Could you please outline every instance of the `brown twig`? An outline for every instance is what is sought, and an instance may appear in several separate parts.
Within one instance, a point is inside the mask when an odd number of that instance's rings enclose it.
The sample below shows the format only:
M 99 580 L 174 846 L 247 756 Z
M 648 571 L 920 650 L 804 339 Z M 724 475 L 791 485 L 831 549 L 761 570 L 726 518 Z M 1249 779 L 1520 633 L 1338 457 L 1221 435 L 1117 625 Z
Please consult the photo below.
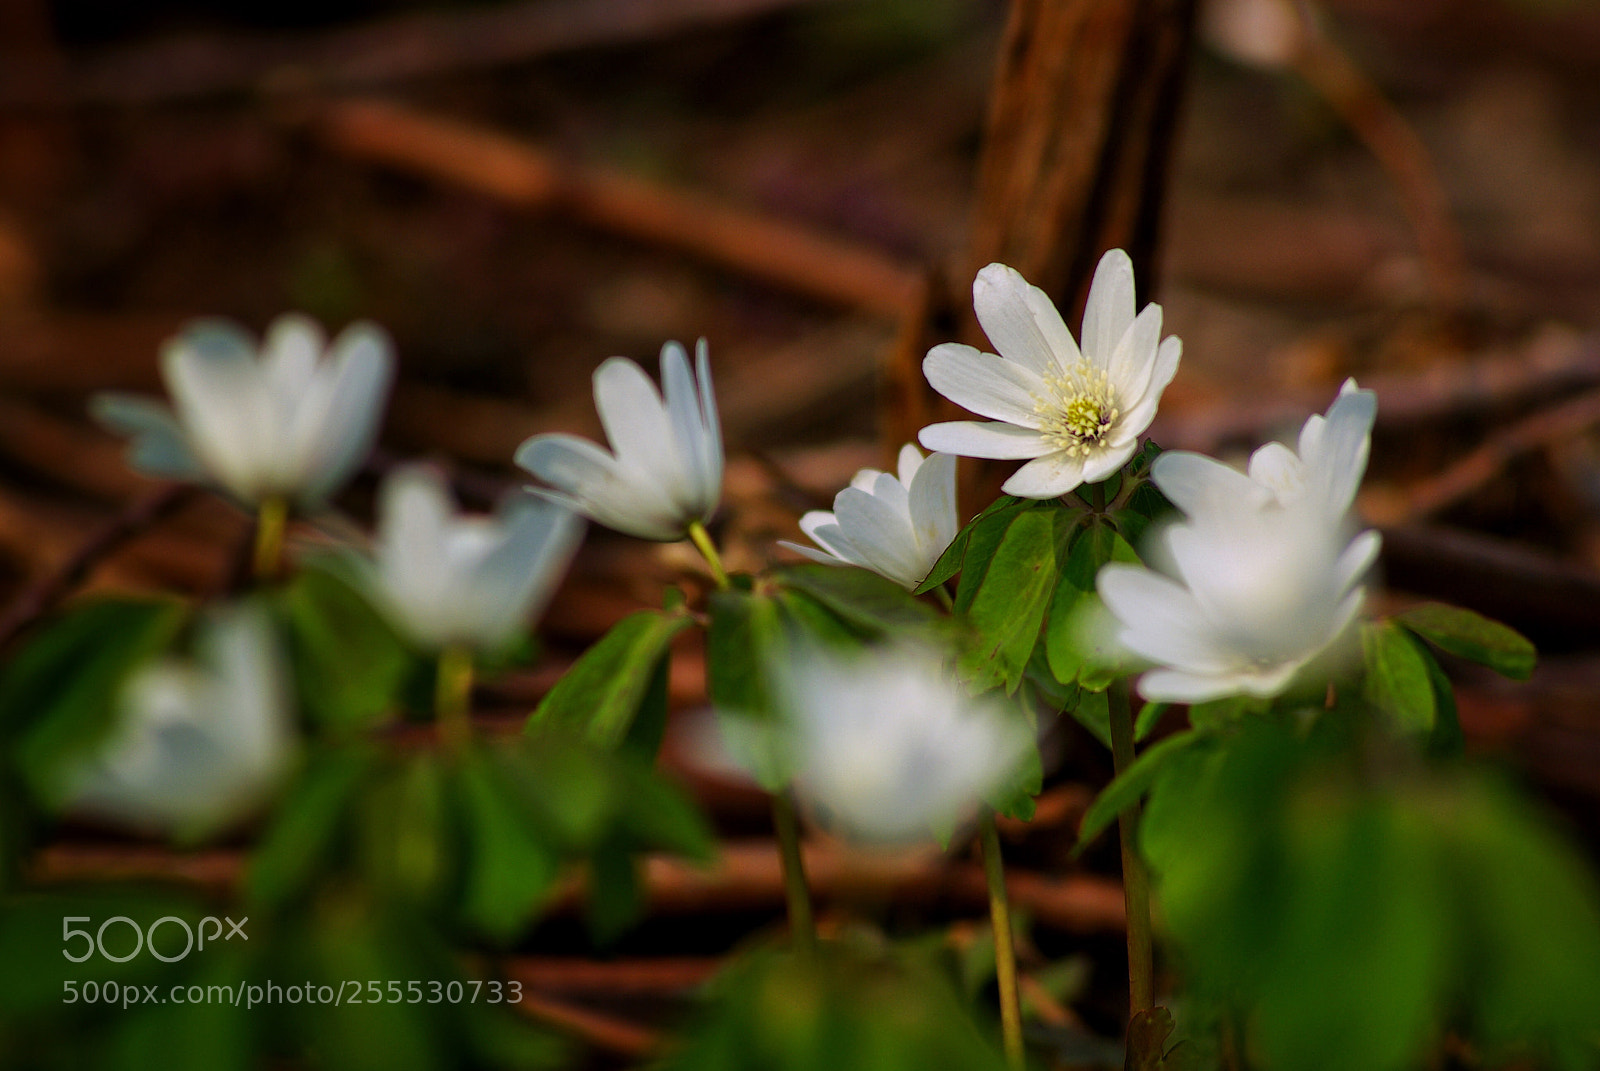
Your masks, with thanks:
M 189 501 L 196 491 L 193 486 L 182 484 L 163 484 L 132 503 L 126 510 L 109 520 L 89 537 L 75 552 L 54 571 L 40 578 L 26 589 L 0 617 L 0 649 L 4 648 L 13 638 L 45 614 L 83 580 L 100 561 L 114 553 L 129 540 L 173 513 Z
M 712 977 L 722 968 L 724 961 L 716 957 L 661 957 L 596 960 L 567 957 L 514 957 L 505 962 L 502 969 L 508 978 L 521 981 L 526 988 L 547 992 L 570 993 L 588 993 L 613 997 L 666 995 L 682 993 L 697 988 Z
M 535 1019 L 569 1034 L 598 1049 L 632 1059 L 644 1057 L 658 1050 L 662 1036 L 657 1032 L 616 1017 L 530 993 L 525 990 L 519 1005 L 521 1010 Z
M 564 212 L 584 223 L 678 249 L 814 298 L 896 318 L 917 307 L 922 285 L 921 272 L 898 263 L 880 251 L 747 209 L 733 207 L 701 195 L 667 189 L 631 175 L 599 167 L 572 165 L 542 150 L 497 132 L 375 100 L 346 100 L 320 109 L 314 127 L 326 142 L 341 152 L 446 181 L 525 208 Z
M 1431 516 L 1461 501 L 1493 480 L 1515 459 L 1540 448 L 1580 434 L 1600 423 L 1600 391 L 1591 391 L 1561 404 L 1537 412 L 1488 436 L 1479 446 L 1436 475 L 1410 485 L 1404 492 L 1404 515 L 1396 521 L 1417 521 Z
M 525 2 L 434 12 L 418 12 L 311 35 L 196 35 L 127 46 L 92 57 L 71 59 L 48 93 L 40 87 L 40 73 L 31 64 L 0 72 L 0 108 L 43 108 L 71 104 L 145 105 L 224 94 L 307 88 L 354 88 L 461 71 L 483 70 L 558 52 L 651 39 L 711 23 L 755 16 L 821 0 L 529 0 Z

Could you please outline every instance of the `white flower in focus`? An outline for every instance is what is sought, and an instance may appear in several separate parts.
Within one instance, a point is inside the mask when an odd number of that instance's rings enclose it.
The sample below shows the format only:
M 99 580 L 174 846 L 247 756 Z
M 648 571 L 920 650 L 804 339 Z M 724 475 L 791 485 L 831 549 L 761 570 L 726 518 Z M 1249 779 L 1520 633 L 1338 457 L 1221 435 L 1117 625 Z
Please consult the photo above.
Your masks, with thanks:
M 1032 459 L 1005 482 L 1002 490 L 1014 496 L 1041 499 L 1064 495 L 1084 483 L 1101 481 L 1119 469 L 1135 451 L 1138 439 L 1154 418 L 1160 396 L 1176 373 L 1182 344 L 1174 335 L 1161 339 L 1162 308 L 1153 302 L 1136 315 L 1132 262 L 1122 250 L 1110 250 L 1100 261 L 1087 298 L 1080 349 L 1050 299 L 1009 267 L 993 263 L 979 273 L 974 284 L 974 306 L 980 322 L 999 356 L 950 342 L 930 349 L 923 366 L 928 381 L 944 396 L 990 422 L 958 421 L 923 428 L 918 439 L 929 449 L 967 456 L 997 459 Z
M 1365 596 L 1360 582 L 1378 554 L 1381 538 L 1371 530 L 1352 537 L 1349 508 L 1366 466 L 1375 407 L 1373 392 L 1358 389 L 1349 381 L 1326 416 L 1312 416 L 1301 431 L 1298 453 L 1276 443 L 1255 452 L 1246 475 L 1199 454 L 1165 453 L 1153 465 L 1153 481 L 1188 517 L 1158 536 L 1171 578 L 1137 566 L 1114 564 L 1103 567 L 1096 580 L 1099 594 L 1119 625 L 1118 642 L 1159 667 L 1144 674 L 1138 687 L 1145 699 L 1196 702 L 1238 694 L 1270 698 L 1286 689 L 1299 669 L 1335 644 L 1352 624 Z
M 802 652 L 793 663 L 776 669 L 779 698 L 788 713 L 797 792 L 855 835 L 871 840 L 892 841 L 926 837 L 932 828 L 959 820 L 1016 767 L 1032 737 L 1020 718 L 1008 717 L 996 699 L 968 697 L 935 651 L 903 644 L 851 658 L 816 650 Z
M 283 662 L 265 615 L 254 608 L 236 608 L 217 615 L 201 632 L 195 661 L 164 658 L 135 671 L 122 688 L 114 734 L 68 779 L 67 808 L 76 812 L 96 815 L 139 830 L 191 836 L 215 831 L 243 817 L 265 800 L 287 769 L 295 750 L 289 687 Z
M 526 498 L 511 502 L 499 517 L 461 517 L 439 473 L 425 466 L 407 466 L 388 475 L 380 491 L 374 561 L 361 566 L 369 591 L 402 632 L 422 649 L 437 650 L 455 643 L 483 651 L 501 645 L 543 610 L 575 552 L 582 535 L 582 521 L 560 505 Z
M 780 544 L 827 564 L 850 564 L 871 570 L 909 589 L 914 589 L 928 574 L 960 529 L 956 500 L 956 457 L 935 453 L 925 459 L 914 445 L 906 444 L 898 455 L 898 477 L 871 468 L 858 471 L 848 487 L 835 496 L 834 511 L 810 511 L 800 519 L 800 529 L 827 553 L 785 541 Z
M 248 506 L 279 497 L 313 508 L 342 486 L 370 452 L 393 371 L 389 339 L 374 324 L 351 324 L 329 346 L 319 326 L 301 315 L 289 314 L 275 320 L 260 347 L 239 326 L 220 320 L 197 321 L 163 347 L 162 370 L 175 410 L 149 398 L 118 394 L 99 394 L 90 404 L 97 418 L 113 429 L 134 436 L 130 458 L 132 465 L 155 476 L 195 480 L 210 479 Z
M 666 401 L 643 370 L 631 360 L 616 356 L 602 363 L 593 375 L 596 407 L 614 454 L 587 440 L 570 434 L 540 434 L 525 441 L 516 451 L 515 462 L 555 489 L 534 491 L 606 526 L 645 539 L 671 542 L 685 537 L 691 523 L 708 521 L 720 501 L 724 459 L 719 419 L 712 388 L 706 343 L 703 339 L 697 344 L 695 370 L 691 375 L 685 350 L 675 342 L 662 347 L 660 362 Z

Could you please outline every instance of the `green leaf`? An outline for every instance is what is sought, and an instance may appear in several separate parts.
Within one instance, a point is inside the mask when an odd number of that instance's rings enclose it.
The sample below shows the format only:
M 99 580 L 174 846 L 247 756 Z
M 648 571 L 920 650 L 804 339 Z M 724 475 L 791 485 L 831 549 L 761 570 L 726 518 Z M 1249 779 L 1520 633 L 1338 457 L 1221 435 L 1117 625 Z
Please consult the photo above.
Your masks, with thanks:
M 962 563 L 962 568 L 953 607 L 959 612 L 966 613 L 981 587 L 988 569 L 999 545 L 1018 514 L 1038 508 L 1038 503 L 1018 499 L 1008 503 L 1001 499 L 969 524 L 970 534 Z
M 314 751 L 274 812 L 271 822 L 251 857 L 246 882 L 246 902 L 265 910 L 276 909 L 311 886 L 319 870 L 337 857 L 344 844 L 342 836 L 351 801 L 357 797 L 380 763 L 376 752 L 367 746 L 321 749 Z
M 1136 743 L 1141 742 L 1157 727 L 1164 716 L 1171 708 L 1170 704 L 1163 702 L 1146 702 L 1140 710 L 1136 718 L 1134 738 Z
M 686 614 L 643 609 L 623 619 L 578 659 L 543 699 L 525 724 L 524 733 L 550 731 L 578 735 L 605 749 L 620 747 L 628 738 L 671 640 L 693 622 Z
M 356 588 L 330 563 L 301 569 L 280 596 L 288 628 L 289 652 L 302 702 L 312 721 L 330 730 L 351 731 L 367 729 L 394 709 L 401 688 L 415 660 L 404 642 Z
M 135 668 L 171 644 L 186 619 L 186 608 L 178 600 L 113 598 L 79 602 L 38 630 L 4 670 L 0 682 L 0 740 L 14 739 L 16 771 L 42 803 L 55 806 L 66 787 L 60 782 L 66 768 L 95 749 L 112 729 L 120 688 Z
M 1466 609 L 1438 603 L 1428 603 L 1397 614 L 1395 620 L 1440 649 L 1485 666 L 1511 679 L 1524 680 L 1530 676 L 1535 666 L 1537 655 L 1534 645 L 1513 629 Z
M 707 686 L 723 736 L 762 785 L 773 791 L 787 783 L 789 775 L 788 762 L 775 734 L 777 715 L 770 690 L 768 663 L 784 632 L 776 599 L 768 596 L 731 591 L 714 593 L 710 601 L 711 622 L 707 636 Z
M 1419 645 L 1419 651 L 1427 671 L 1436 706 L 1435 722 L 1429 737 L 1427 750 L 1430 755 L 1440 758 L 1458 758 L 1464 751 L 1464 736 L 1459 720 L 1458 710 L 1454 695 L 1453 685 L 1429 650 Z
M 1082 690 L 1079 695 L 1077 703 L 1070 709 L 1071 716 L 1081 725 L 1088 730 L 1108 749 L 1112 746 L 1109 721 L 1109 698 L 1105 690 L 1096 691 Z
M 803 593 L 815 600 L 848 624 L 872 635 L 903 635 L 909 632 L 935 630 L 942 626 L 945 618 L 934 608 L 915 598 L 898 584 L 868 570 L 851 567 L 836 567 L 819 563 L 785 567 L 775 574 L 782 587 Z
M 555 881 L 559 864 L 518 794 L 504 783 L 496 763 L 474 753 L 461 763 L 453 787 L 462 814 L 467 844 L 467 863 L 463 877 L 462 916 L 475 928 L 497 942 L 506 943 L 527 927 Z
M 1362 625 L 1361 636 L 1365 674 L 1364 693 L 1373 705 L 1391 717 L 1403 732 L 1428 732 L 1433 729 L 1437 714 L 1434 690 L 1424 655 L 1414 639 L 1397 625 L 1385 622 Z
M 1026 506 L 1028 500 L 1006 496 L 1001 496 L 982 511 L 961 529 L 937 561 L 929 574 L 913 593 L 921 595 L 944 583 L 963 569 L 972 534 L 979 524 L 998 514 Z
M 1074 856 L 1081 854 L 1097 836 L 1123 813 L 1141 800 L 1175 755 L 1203 737 L 1193 730 L 1186 730 L 1165 738 L 1144 752 L 1100 793 L 1085 814 L 1080 824 L 1078 843 L 1073 850 Z
M 966 611 L 976 634 L 975 641 L 957 663 L 962 674 L 981 690 L 1003 686 L 1008 694 L 1016 692 L 1038 639 L 1056 578 L 1055 522 L 1048 511 L 1028 510 L 1017 513 L 1008 525 L 984 576 L 983 583 Z
M 987 805 L 999 815 L 1023 821 L 1031 821 L 1036 811 L 1036 798 L 1042 789 L 1043 775 L 1042 757 L 1037 744 L 1033 743 L 1026 747 L 1015 765 L 1003 780 L 988 792 L 985 798 Z M 1025 718 L 1030 736 L 1036 739 L 1036 724 L 1028 710 L 1019 708 L 1015 713 L 1016 717 Z
M 1099 570 L 1110 561 L 1139 564 L 1138 556 L 1129 543 L 1106 524 L 1091 524 L 1071 542 L 1060 570 L 1062 579 L 1054 591 L 1046 624 L 1045 643 L 1051 671 L 1061 683 L 1077 682 L 1093 690 L 1103 690 L 1112 681 L 1126 670 L 1094 631 L 1104 612 L 1095 587 Z

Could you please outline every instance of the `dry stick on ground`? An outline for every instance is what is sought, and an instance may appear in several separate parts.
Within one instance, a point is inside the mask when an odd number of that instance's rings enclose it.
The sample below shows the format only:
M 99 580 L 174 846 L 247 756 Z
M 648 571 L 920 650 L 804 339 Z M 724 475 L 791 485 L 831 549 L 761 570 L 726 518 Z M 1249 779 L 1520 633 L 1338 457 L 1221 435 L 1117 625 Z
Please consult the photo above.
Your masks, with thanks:
M 25 67 L 0 72 L 0 107 L 48 108 L 62 103 L 136 105 L 284 87 L 350 88 L 469 70 L 481 70 L 573 49 L 651 39 L 708 25 L 819 2 L 815 0 L 527 0 L 523 2 L 447 11 L 413 13 L 311 35 L 196 35 L 124 47 L 70 63 L 41 90 L 41 76 L 58 73 Z
M 560 1002 L 524 991 L 519 1007 L 525 1013 L 537 1020 L 571 1035 L 598 1049 L 632 1059 L 643 1058 L 660 1048 L 661 1036 L 658 1032 L 610 1015 Z
M 1490 435 L 1481 445 L 1439 473 L 1405 489 L 1404 521 L 1421 520 L 1456 504 L 1494 479 L 1516 458 L 1545 446 L 1579 435 L 1600 423 L 1600 391 L 1591 391 L 1559 405 L 1539 411 Z
M 977 913 L 987 904 L 987 885 L 981 868 L 974 863 L 951 863 L 938 856 L 880 857 L 809 843 L 804 846 L 807 872 L 817 898 L 904 904 L 939 904 Z M 716 913 L 742 909 L 782 909 L 783 887 L 775 844 L 767 840 L 725 843 L 715 866 L 704 870 L 672 857 L 648 856 L 643 872 L 647 912 L 662 914 Z M 179 878 L 222 893 L 234 887 L 241 877 L 244 859 L 240 853 L 223 850 L 179 854 L 162 847 L 74 843 L 59 843 L 43 849 L 36 857 L 31 877 L 41 883 L 82 880 Z M 1123 894 L 1119 883 L 1087 874 L 1057 878 L 1011 868 L 1006 872 L 1012 903 L 1048 928 L 1077 933 L 1117 932 L 1124 925 Z M 571 911 L 582 905 L 582 889 L 576 884 L 556 900 L 552 910 Z
M 143 532 L 184 505 L 197 490 L 190 485 L 167 484 L 157 488 L 108 521 L 88 538 L 73 554 L 54 571 L 40 578 L 21 593 L 0 618 L 0 649 L 4 648 L 10 640 L 46 613 L 84 579 L 97 563 L 115 552 L 130 539 Z
M 917 309 L 923 284 L 921 273 L 873 249 L 754 211 L 733 207 L 699 195 L 672 190 L 620 172 L 597 167 L 571 165 L 531 145 L 489 130 L 377 101 L 351 100 L 330 104 L 319 110 L 313 125 L 324 141 L 341 152 L 441 179 L 526 208 L 564 212 L 584 223 L 683 251 L 814 298 L 895 318 Z

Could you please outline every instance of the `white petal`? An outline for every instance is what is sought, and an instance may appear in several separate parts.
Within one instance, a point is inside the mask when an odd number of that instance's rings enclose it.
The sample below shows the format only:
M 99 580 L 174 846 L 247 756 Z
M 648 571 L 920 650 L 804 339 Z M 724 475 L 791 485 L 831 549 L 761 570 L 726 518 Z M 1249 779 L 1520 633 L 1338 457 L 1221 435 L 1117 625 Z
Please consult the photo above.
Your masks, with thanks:
M 1051 453 L 1054 449 L 1039 432 L 1007 423 L 994 422 L 955 421 L 931 425 L 922 429 L 917 437 L 923 446 L 946 454 L 1004 460 L 1031 458 Z
M 1125 462 L 1132 456 L 1137 445 L 1137 439 L 1127 438 L 1119 445 L 1107 445 L 1093 452 L 1083 459 L 1082 472 L 1082 480 L 1086 483 L 1094 483 L 1105 479 L 1122 467 Z
M 868 493 L 900 516 L 910 519 L 910 506 L 907 486 L 888 473 L 882 473 L 874 482 L 872 487 Z
M 1381 535 L 1375 531 L 1367 531 L 1356 536 L 1340 555 L 1334 569 L 1336 591 L 1343 592 L 1359 582 L 1375 561 L 1381 547 Z
M 90 398 L 89 409 L 94 419 L 113 431 L 133 437 L 129 449 L 129 464 L 137 470 L 156 477 L 185 480 L 201 480 L 207 472 L 191 449 L 186 435 L 169 406 L 148 398 L 118 393 L 99 393 Z
M 583 522 L 571 511 L 547 502 L 522 500 L 508 508 L 498 522 L 504 533 L 503 541 L 482 562 L 472 578 L 472 587 L 484 593 L 484 602 L 495 607 L 495 613 L 474 624 L 481 640 L 489 645 L 500 642 L 518 627 L 542 614 L 578 548 L 583 536 Z
M 923 362 L 924 374 L 932 386 L 948 399 L 978 415 L 1024 427 L 1037 428 L 1040 420 L 1034 409 L 1039 399 L 1046 397 L 1047 391 L 1039 376 L 1022 365 L 956 343 L 945 343 L 931 349 Z
M 720 481 L 707 481 L 712 467 L 698 390 L 689 371 L 687 355 L 678 343 L 667 343 L 661 351 L 661 367 L 668 417 L 673 428 L 674 448 L 685 476 L 683 483 L 691 492 L 679 503 L 685 514 L 695 517 L 709 514 L 718 502 Z
M 1123 564 L 1109 564 L 1101 568 L 1096 580 L 1097 591 L 1105 604 L 1122 625 L 1119 637 L 1122 643 L 1141 656 L 1162 665 L 1206 673 L 1224 672 L 1238 662 L 1237 655 L 1215 642 L 1213 626 L 1189 592 L 1174 581 L 1141 567 Z
M 1140 435 L 1147 429 L 1155 417 L 1161 396 L 1175 375 L 1180 361 L 1182 349 L 1181 340 L 1174 336 L 1169 336 L 1158 346 L 1155 362 L 1148 382 L 1141 398 L 1119 417 L 1118 427 L 1133 435 Z
M 978 273 L 973 288 L 975 313 L 984 331 L 998 353 L 1042 376 L 1072 367 L 1080 358 L 1078 348 L 1054 304 L 1042 290 L 1027 283 L 1023 276 L 1010 267 L 997 263 L 988 265 Z
M 679 459 L 672 448 L 673 430 L 665 405 L 653 382 L 637 363 L 622 357 L 612 357 L 601 363 L 592 376 L 596 408 L 615 457 L 623 469 L 634 469 L 662 482 L 667 495 L 676 500 L 693 497 L 694 491 Z
M 1084 460 L 1059 451 L 1038 458 L 1022 466 L 1002 486 L 1003 493 L 1019 497 L 1043 499 L 1065 495 L 1083 483 Z
M 786 540 L 779 540 L 778 545 L 798 553 L 818 563 L 839 567 L 862 564 L 847 561 L 838 556 Z
M 869 568 L 866 561 L 844 533 L 834 513 L 826 511 L 809 511 L 800 520 L 799 525 L 803 532 L 837 561 Z
M 706 467 L 703 477 L 710 505 L 707 511 L 714 511 L 720 499 L 725 459 L 719 412 L 712 383 L 707 340 L 701 337 L 696 344 L 696 369 L 706 441 Z
M 1198 703 L 1239 694 L 1243 689 L 1244 674 L 1222 674 L 1216 675 L 1200 674 L 1168 669 L 1154 669 L 1142 674 L 1137 689 L 1143 699 L 1154 702 Z
M 366 459 L 377 436 L 394 373 L 392 345 L 387 334 L 373 323 L 359 322 L 348 326 L 332 343 L 325 365 L 317 371 L 319 380 L 326 375 L 331 385 L 323 426 L 319 430 L 312 471 L 308 475 L 300 498 L 314 504 L 341 487 Z
M 1376 394 L 1366 390 L 1349 390 L 1341 393 L 1330 408 L 1320 435 L 1314 443 L 1306 442 L 1307 435 L 1302 435 L 1301 458 L 1314 473 L 1326 506 L 1332 514 L 1341 515 L 1349 509 L 1366 468 L 1370 449 L 1370 437 L 1376 414 Z
M 259 428 L 265 416 L 259 369 L 248 348 L 248 337 L 230 327 L 206 322 L 165 345 L 161 355 L 164 378 L 191 447 L 202 462 L 223 486 L 246 502 L 254 503 L 265 492 L 261 478 L 262 449 Z
M 871 495 L 879 478 L 885 474 L 881 470 L 870 468 L 865 468 L 857 471 L 848 484 Z
M 291 313 L 280 316 L 270 325 L 262 344 L 260 357 L 268 386 L 274 397 L 291 409 L 294 403 L 306 390 L 326 345 L 325 335 L 317 323 L 304 315 Z
M 1279 503 L 1288 504 L 1301 498 L 1306 493 L 1306 472 L 1299 456 L 1283 444 L 1274 442 L 1264 445 L 1252 454 L 1248 467 L 1248 479 L 1271 491 Z
M 1119 398 L 1143 399 L 1154 371 L 1161 339 L 1162 310 L 1160 305 L 1152 303 L 1145 306 L 1132 323 L 1107 360 L 1105 367 Z
M 1134 320 L 1136 298 L 1132 261 L 1122 249 L 1112 249 L 1103 255 L 1097 267 L 1087 299 L 1081 335 L 1082 350 L 1087 357 L 1102 368 L 1108 367 L 1112 354 Z
M 897 456 L 897 475 L 901 483 L 909 488 L 924 459 L 922 454 L 914 444 L 907 443 L 902 446 Z
M 919 546 L 929 569 L 954 539 L 960 527 L 956 491 L 956 457 L 943 453 L 934 453 L 923 462 L 911 481 L 909 493 L 909 510 Z
M 683 538 L 686 522 L 672 502 L 664 497 L 659 484 L 632 482 L 631 473 L 621 468 L 612 456 L 593 443 L 573 435 L 550 433 L 532 437 L 520 446 L 515 455 L 516 463 L 569 496 L 580 512 L 609 527 L 647 539 L 670 541 Z
M 918 573 L 921 561 L 909 518 L 877 498 L 853 488 L 847 488 L 839 493 L 834 502 L 835 512 L 845 536 L 873 570 L 899 583 L 913 585 L 922 578 Z
M 1161 491 L 1182 512 L 1191 518 L 1246 508 L 1258 508 L 1265 502 L 1265 491 L 1244 474 L 1208 456 L 1186 451 L 1167 451 L 1157 457 L 1152 468 L 1152 480 Z

